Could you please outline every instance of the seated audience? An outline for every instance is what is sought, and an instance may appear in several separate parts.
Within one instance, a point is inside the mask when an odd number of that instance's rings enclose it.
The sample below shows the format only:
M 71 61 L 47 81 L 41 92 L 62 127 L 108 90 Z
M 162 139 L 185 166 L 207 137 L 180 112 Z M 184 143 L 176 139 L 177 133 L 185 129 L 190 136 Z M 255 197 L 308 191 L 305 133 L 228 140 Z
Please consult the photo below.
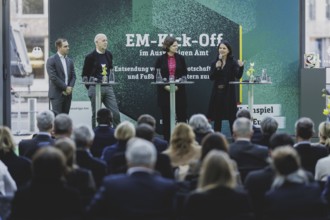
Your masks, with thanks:
M 94 130 L 95 135 L 94 138 L 93 143 L 91 147 L 91 153 L 96 157 L 101 157 L 103 149 L 107 146 L 111 146 L 117 142 L 116 138 L 114 137 L 114 133 L 115 129 L 112 127 L 112 123 L 113 117 L 111 112 L 110 109 L 104 108 L 102 108 L 97 111 L 97 121 L 98 125 Z
M 65 158 L 62 152 L 53 147 L 44 147 L 37 151 L 32 160 L 33 176 L 31 184 L 27 187 L 18 190 L 15 195 L 12 204 L 12 210 L 9 218 L 10 220 L 45 219 L 63 220 L 68 219 L 72 220 L 81 219 L 82 211 L 82 207 L 80 203 L 79 195 L 77 191 L 66 186 L 62 180 L 65 172 Z
M 166 151 L 162 152 L 170 157 L 172 167 L 175 169 L 175 178 L 178 180 L 184 180 L 185 176 L 186 176 L 188 171 L 192 166 L 196 166 L 201 155 L 201 147 L 195 140 L 195 135 L 192 129 L 188 124 L 184 123 L 178 123 L 175 128 L 171 136 L 169 148 Z
M 201 172 L 199 177 L 197 190 L 191 193 L 187 198 L 183 214 L 185 219 L 189 220 L 212 219 L 245 219 L 254 219 L 253 212 L 246 193 L 242 191 L 236 190 L 236 179 L 233 164 L 228 155 L 224 152 L 216 150 L 210 151 L 202 162 Z
M 99 187 L 104 177 L 107 173 L 107 167 L 105 163 L 105 162 L 98 158 L 94 157 L 93 156 L 90 152 L 90 148 L 92 144 L 94 138 L 94 134 L 92 129 L 89 126 L 85 125 L 78 125 L 73 131 L 73 139 L 75 143 L 77 148 L 76 155 L 76 161 L 79 167 L 87 169 L 91 171 L 97 188 L 98 187 Z
M 298 153 L 300 157 L 302 165 L 303 168 L 308 171 L 314 174 L 315 176 L 315 170 L 316 164 L 318 160 L 327 156 L 328 156 L 328 152 L 326 148 L 322 146 L 313 146 L 311 142 L 311 139 L 314 133 L 314 125 L 313 121 L 309 118 L 304 117 L 299 119 L 295 122 L 295 126 L 296 144 L 294 146 Z
M 56 115 L 54 122 L 54 135 L 56 139 L 63 138 L 61 137 L 66 137 L 70 138 L 72 134 L 73 128 L 73 124 L 72 120 L 69 115 L 63 113 Z
M 192 128 L 195 134 L 196 141 L 197 141 L 200 145 L 204 137 L 210 133 L 214 132 L 208 120 L 205 115 L 201 114 L 195 114 L 191 116 L 189 120 L 189 124 Z
M 172 180 L 164 178 L 154 173 L 154 166 L 156 162 L 157 153 L 155 147 L 151 142 L 137 138 L 134 138 L 128 142 L 127 150 L 125 154 L 127 162 L 129 168 L 126 174 L 117 174 L 107 176 L 104 180 L 102 186 L 95 196 L 88 208 L 90 219 L 95 219 L 98 217 L 105 219 L 151 219 L 155 220 L 160 219 L 174 219 L 174 202 L 176 191 L 176 183 Z
M 277 131 L 278 126 L 278 122 L 272 117 L 267 116 L 261 120 L 260 127 L 262 135 L 261 140 L 258 142 L 256 143 L 258 144 L 269 147 L 269 140 L 272 135 Z
M 17 189 L 17 188 L 16 184 L 14 180 L 11 176 L 5 164 L 0 160 L 0 196 L 10 196 L 14 195 L 14 194 Z
M 327 219 L 326 202 L 321 197 L 321 189 L 317 183 L 310 181 L 307 174 L 302 168 L 299 155 L 291 146 L 283 146 L 285 147 L 280 147 L 274 150 L 271 155 L 272 159 L 272 163 L 276 172 L 276 176 L 273 182 L 271 190 L 267 192 L 265 197 L 264 214 L 265 214 L 264 219 L 285 219 L 290 220 L 295 219 L 304 220 Z
M 233 125 L 233 134 L 234 142 L 230 145 L 229 150 L 229 154 L 232 159 L 236 161 L 241 177 L 242 182 L 250 171 L 261 169 L 267 166 L 268 148 L 260 145 L 254 144 L 250 141 L 253 133 L 252 123 L 249 119 L 242 117 L 236 119 Z
M 19 156 L 15 153 L 16 145 L 15 145 L 13 136 L 11 133 L 10 129 L 8 127 L 0 126 L 0 159 L 8 168 L 8 170 L 15 182 L 17 186 L 17 188 L 20 188 L 27 184 L 31 179 L 32 176 L 31 161 L 25 157 Z
M 140 116 L 139 117 L 137 120 L 137 125 L 139 125 L 143 123 L 150 125 L 153 129 L 155 133 L 156 129 L 156 121 L 154 117 L 148 114 L 144 114 Z M 160 153 L 167 149 L 168 147 L 168 142 L 165 140 L 161 138 L 154 135 L 154 137 L 152 141 L 155 146 L 158 153 Z
M 325 146 L 328 151 L 329 154 L 330 152 L 330 122 L 324 121 L 319 124 L 318 131 L 319 142 L 317 143 L 312 143 L 313 146 Z
M 52 136 L 54 121 L 55 117 L 53 112 L 51 110 L 47 110 L 39 113 L 38 112 L 37 119 L 37 126 L 39 131 L 38 133 L 34 135 L 32 139 L 21 140 L 19 143 L 19 154 L 20 156 L 24 156 L 30 159 L 31 159 L 36 151 L 41 148 L 47 146 L 53 146 L 55 141 Z
M 252 117 L 250 111 L 247 109 L 242 109 L 244 108 L 237 110 L 236 118 L 241 118 L 241 117 L 249 119 L 252 122 L 253 126 L 253 133 L 251 138 L 251 142 L 257 144 L 261 141 L 262 137 L 261 129 L 259 125 L 254 125 Z

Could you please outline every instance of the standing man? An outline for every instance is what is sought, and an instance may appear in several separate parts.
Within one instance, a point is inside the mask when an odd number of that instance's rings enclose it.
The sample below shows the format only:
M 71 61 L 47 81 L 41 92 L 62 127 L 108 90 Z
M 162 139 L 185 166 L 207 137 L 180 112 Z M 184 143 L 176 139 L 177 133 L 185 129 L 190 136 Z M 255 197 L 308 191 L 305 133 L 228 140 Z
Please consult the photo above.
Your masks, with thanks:
M 103 77 L 102 73 L 105 69 L 108 77 L 109 77 L 110 69 L 114 68 L 113 67 L 112 60 L 113 58 L 111 52 L 107 50 L 108 42 L 107 38 L 105 34 L 100 33 L 95 36 L 94 42 L 95 42 L 96 49 L 94 50 L 85 57 L 82 76 L 92 77 L 96 78 L 100 83 Z M 101 85 L 101 101 L 105 106 L 106 108 L 110 109 L 113 114 L 113 123 L 116 127 L 120 122 L 120 115 L 115 95 L 113 89 L 111 85 Z M 96 99 L 95 92 L 95 85 L 87 86 L 88 91 L 88 95 L 91 101 L 92 109 L 92 125 L 94 129 L 96 125 L 95 118 L 95 111 L 96 113 L 95 104 Z
M 49 77 L 49 90 L 48 95 L 52 106 L 52 110 L 58 113 L 64 113 L 69 114 L 71 104 L 72 96 L 72 92 L 76 79 L 73 61 L 67 57 L 69 50 L 69 45 L 67 40 L 62 38 L 58 38 L 55 43 L 55 47 L 57 48 L 57 53 L 54 55 L 48 58 L 46 66 Z

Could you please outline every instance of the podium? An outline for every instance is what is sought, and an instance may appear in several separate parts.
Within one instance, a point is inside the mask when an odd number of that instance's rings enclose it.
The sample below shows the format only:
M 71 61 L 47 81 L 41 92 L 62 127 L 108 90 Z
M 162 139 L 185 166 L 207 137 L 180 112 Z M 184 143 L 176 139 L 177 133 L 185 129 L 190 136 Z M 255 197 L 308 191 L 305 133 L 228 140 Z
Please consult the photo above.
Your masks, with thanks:
M 253 112 L 254 94 L 254 86 L 257 85 L 268 85 L 273 83 L 268 81 L 264 82 L 250 82 L 230 81 L 229 84 L 236 85 L 247 85 L 248 87 L 248 106 L 251 116 L 252 120 L 253 118 Z
M 100 108 L 101 110 L 102 105 L 101 98 L 101 86 L 114 85 L 119 84 L 115 82 L 109 82 L 105 83 L 99 82 L 82 82 L 82 84 L 91 86 L 95 86 L 95 115 Z M 95 117 L 95 121 L 96 119 L 98 117 Z M 97 121 L 96 122 L 97 124 Z
M 150 84 L 155 85 L 163 85 L 161 86 L 169 85 L 170 87 L 170 133 L 172 133 L 174 129 L 175 125 L 175 119 L 176 113 L 175 111 L 176 109 L 175 104 L 176 106 L 175 97 L 175 86 L 178 85 L 185 85 L 194 84 L 194 82 L 192 81 L 183 81 L 185 82 L 179 81 L 173 81 L 169 82 L 153 82 Z

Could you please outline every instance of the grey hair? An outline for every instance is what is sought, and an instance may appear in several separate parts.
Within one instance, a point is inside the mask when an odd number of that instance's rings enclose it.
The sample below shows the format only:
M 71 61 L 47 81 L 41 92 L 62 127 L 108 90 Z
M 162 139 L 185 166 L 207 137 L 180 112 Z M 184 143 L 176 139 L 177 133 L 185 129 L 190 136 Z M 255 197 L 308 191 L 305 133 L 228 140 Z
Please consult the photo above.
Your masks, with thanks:
M 261 121 L 260 127 L 263 134 L 266 134 L 271 135 L 277 131 L 278 126 L 278 122 L 272 117 L 266 116 L 268 117 L 263 118 Z
M 72 118 L 71 120 L 70 116 L 64 113 L 63 113 L 56 116 L 54 122 L 54 130 L 56 134 L 63 134 L 71 132 L 73 125 Z
M 157 154 L 155 146 L 150 142 L 146 140 L 139 138 L 133 138 L 128 141 L 126 150 L 125 155 L 127 162 L 130 166 L 142 166 L 153 167 L 156 162 L 157 156 Z
M 102 33 L 98 33 L 95 37 L 94 40 L 95 44 L 97 42 L 99 38 L 103 36 L 106 37 L 106 35 Z
M 53 112 L 49 110 L 46 110 L 39 113 L 38 112 L 37 119 L 37 126 L 40 132 L 41 131 L 46 131 L 51 130 L 54 124 L 55 116 Z
M 194 132 L 202 133 L 206 133 L 212 131 L 212 128 L 208 120 L 205 116 L 206 115 L 200 114 L 195 114 L 191 116 L 189 120 L 189 125 L 193 128 Z
M 84 124 L 80 124 L 75 127 L 73 131 L 73 139 L 78 147 L 85 147 L 91 143 L 93 141 L 94 137 L 94 131 L 88 126 Z
M 241 117 L 236 119 L 233 125 L 233 132 L 239 137 L 247 137 L 251 135 L 253 131 L 253 127 L 251 120 L 248 119 L 243 117 Z

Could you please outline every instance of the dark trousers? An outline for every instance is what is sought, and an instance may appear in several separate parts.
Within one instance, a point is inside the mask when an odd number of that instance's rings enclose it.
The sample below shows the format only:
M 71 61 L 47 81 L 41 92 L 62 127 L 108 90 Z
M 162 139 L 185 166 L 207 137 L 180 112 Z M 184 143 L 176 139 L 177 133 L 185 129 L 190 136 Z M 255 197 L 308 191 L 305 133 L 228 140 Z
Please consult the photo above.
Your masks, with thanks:
M 165 140 L 170 141 L 171 132 L 170 129 L 170 107 L 168 106 L 163 106 L 161 109 L 162 114 L 163 130 L 163 135 Z M 176 105 L 176 122 L 187 122 L 187 118 L 186 107 L 184 106 Z
M 222 124 L 222 119 L 216 119 L 214 122 L 214 131 L 218 131 L 221 132 Z M 229 124 L 231 135 L 233 134 L 233 124 L 235 120 L 236 119 L 229 119 L 228 122 L 229 120 Z
M 62 94 L 59 98 L 51 98 L 50 100 L 52 108 L 52 110 L 56 112 L 57 114 L 64 113 L 69 114 L 70 109 L 71 105 L 72 95 L 70 95 L 66 96 Z

